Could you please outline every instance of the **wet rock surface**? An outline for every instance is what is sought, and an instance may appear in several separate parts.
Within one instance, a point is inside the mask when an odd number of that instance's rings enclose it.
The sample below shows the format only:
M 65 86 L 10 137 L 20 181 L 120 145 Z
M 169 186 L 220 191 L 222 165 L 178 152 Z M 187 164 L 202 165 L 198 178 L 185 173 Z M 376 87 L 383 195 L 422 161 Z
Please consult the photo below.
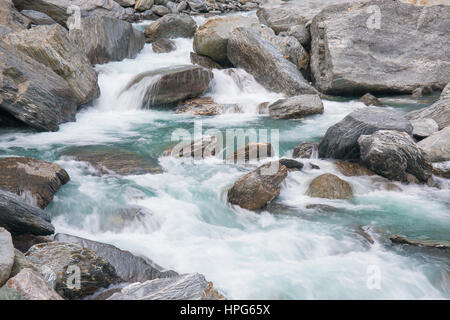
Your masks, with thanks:
M 295 119 L 302 118 L 309 115 L 322 114 L 324 110 L 324 107 L 322 101 L 318 95 L 301 95 L 297 96 L 278 100 L 268 106 L 270 117 L 276 119 Z
M 306 194 L 311 197 L 323 198 L 334 199 L 348 199 L 353 196 L 353 192 L 352 188 L 349 183 L 332 174 L 323 174 L 313 179 L 308 188 Z

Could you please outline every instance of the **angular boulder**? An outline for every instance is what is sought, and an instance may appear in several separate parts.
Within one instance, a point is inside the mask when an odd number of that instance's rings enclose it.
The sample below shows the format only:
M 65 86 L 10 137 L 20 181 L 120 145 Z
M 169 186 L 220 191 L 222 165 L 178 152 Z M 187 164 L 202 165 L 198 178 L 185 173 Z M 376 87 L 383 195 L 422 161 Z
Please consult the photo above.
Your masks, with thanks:
M 92 294 L 101 288 L 104 288 L 122 281 L 111 264 L 106 260 L 100 257 L 93 251 L 76 244 L 57 242 L 49 242 L 35 245 L 29 249 L 26 255 L 32 264 L 44 271 L 55 276 L 55 291 L 66 299 L 79 299 Z M 71 285 L 72 283 L 70 277 L 79 272 L 80 278 L 80 288 Z
M 211 69 L 223 69 L 223 67 L 219 64 L 210 58 L 193 52 L 191 52 L 190 55 L 190 60 L 192 64 L 199 65 L 206 68 Z
M 167 53 L 176 50 L 176 46 L 175 44 L 172 40 L 164 39 L 160 39 L 152 43 L 152 50 L 156 53 Z
M 14 250 L 11 234 L 4 228 L 0 227 L 0 288 L 10 276 L 14 263 L 14 259 L 15 255 Z
M 312 158 L 316 153 L 317 155 L 319 143 L 308 142 L 304 142 L 294 147 L 293 152 L 293 158 Z
M 50 218 L 47 213 L 35 206 L 29 205 L 16 195 L 2 190 L 0 188 L 0 225 L 7 229 L 11 233 L 14 235 L 26 234 L 43 235 L 49 235 L 54 233 L 54 227 L 50 222 Z
M 152 8 L 152 10 L 156 15 L 161 17 L 167 15 L 171 13 L 171 10 L 165 6 L 161 5 L 154 5 Z
M 361 3 L 350 3 L 327 7 L 314 18 L 310 28 L 312 37 L 311 50 L 311 70 L 317 88 L 326 94 L 349 95 L 362 94 L 366 92 L 397 93 L 410 93 L 420 86 L 443 88 L 448 82 L 448 75 L 450 71 L 450 61 L 447 53 L 450 49 L 447 32 L 450 28 L 450 6 L 431 6 L 426 8 L 389 0 L 375 0 Z M 377 24 L 377 12 L 373 11 L 374 6 L 379 10 L 380 20 Z
M 369 93 L 367 93 L 365 94 L 358 100 L 368 106 L 381 106 L 383 105 L 376 97 Z
M 309 29 L 303 25 L 294 25 L 289 28 L 286 32 L 287 35 L 296 38 L 299 42 L 304 48 L 309 48 L 311 40 L 311 37 Z
M 382 108 L 365 107 L 357 110 L 349 114 L 342 120 L 328 129 L 324 137 L 319 146 L 319 158 L 330 158 L 348 160 L 358 160 L 360 152 L 358 142 L 358 138 L 362 135 L 369 135 L 379 130 L 394 130 L 411 134 L 413 129 L 409 121 L 394 111 Z
M 57 164 L 52 163 L 41 160 L 22 157 L 10 157 L 0 159 L 0 188 L 19 195 L 30 196 L 35 200 L 37 205 L 41 208 L 45 208 L 51 201 L 54 195 L 62 185 L 66 184 L 70 179 L 66 171 Z
M 324 108 L 322 101 L 318 95 L 306 95 L 291 97 L 284 99 L 280 99 L 273 103 L 268 106 L 270 117 L 276 119 L 298 119 L 310 115 L 319 114 L 323 114 Z
M 128 22 L 108 17 L 96 16 L 81 19 L 81 29 L 72 28 L 69 32 L 70 38 L 88 58 L 92 64 L 102 64 L 111 61 L 120 61 L 126 58 L 134 59 L 144 46 L 145 42 L 145 37 L 143 33 L 135 28 Z
M 83 247 L 94 251 L 96 255 L 108 261 L 115 269 L 118 276 L 123 280 L 127 282 L 142 282 L 158 278 L 163 278 L 175 276 L 178 274 L 172 271 L 163 271 L 161 267 L 158 266 L 151 261 L 134 255 L 128 251 L 122 250 L 112 245 L 86 239 L 66 234 L 58 233 L 55 237 L 55 241 L 77 244 Z
M 63 298 L 35 271 L 26 267 L 25 269 L 21 270 L 19 274 L 8 280 L 8 281 L 5 285 L 5 287 L 15 290 L 21 294 L 25 300 L 63 300 Z
M 16 249 L 14 251 L 14 263 L 12 268 L 11 271 L 10 277 L 13 277 L 20 273 L 20 271 L 26 268 L 32 269 L 33 270 L 37 272 L 39 272 L 39 270 L 32 265 L 32 264 L 24 254 L 20 251 Z
M 50 25 L 58 23 L 55 21 L 50 17 L 46 14 L 42 12 L 31 10 L 23 10 L 22 9 L 21 14 L 28 18 L 31 22 L 32 24 L 37 25 Z
M 421 119 L 415 120 L 410 120 L 411 125 L 413 126 L 413 130 L 412 134 L 415 139 L 420 140 L 424 139 L 424 138 L 428 137 L 439 130 L 439 125 L 433 119 L 429 118 L 425 118 Z
M 361 135 L 358 139 L 358 143 L 360 148 L 361 156 L 360 160 L 363 165 L 374 172 L 386 178 L 403 182 L 411 181 L 410 175 L 414 176 L 419 182 L 427 182 L 432 173 L 432 168 L 431 164 L 427 162 L 419 148 L 408 134 L 404 132 L 389 130 L 381 130 L 369 135 Z
M 7 33 L 27 29 L 30 24 L 29 19 L 17 11 L 13 4 L 12 0 L 0 0 L 0 36 Z
M 185 14 L 167 14 L 162 17 L 148 26 L 145 31 L 146 42 L 153 42 L 160 39 L 183 38 L 192 38 L 197 28 L 197 24 L 189 15 Z
M 81 105 L 88 103 L 100 95 L 100 90 L 97 81 L 97 74 L 90 64 L 87 58 L 71 41 L 68 33 L 64 28 L 56 24 L 51 25 L 37 26 L 29 30 L 19 32 L 11 33 L 3 37 L 2 40 L 13 46 L 18 50 L 53 70 L 57 74 L 66 80 L 69 85 L 78 104 Z
M 177 103 L 184 100 L 197 97 L 204 93 L 208 89 L 214 74 L 211 71 L 199 66 L 187 65 L 171 67 L 158 69 L 142 73 L 132 79 L 125 89 L 126 90 L 134 89 L 141 86 L 146 88 L 142 104 L 144 108 L 157 107 L 172 107 Z
M 153 6 L 154 2 L 154 0 L 136 0 L 135 5 L 135 9 L 138 11 L 144 11 L 148 10 Z M 128 3 L 128 6 L 130 6 L 132 5 Z
M 13 47 L 0 40 L 0 112 L 40 131 L 57 131 L 60 124 L 65 122 L 74 121 L 77 108 L 76 100 L 71 89 L 66 80 L 59 76 L 50 69 L 24 54 Z
M 449 126 L 441 130 L 432 134 L 428 137 L 418 142 L 418 146 L 423 150 L 425 159 L 431 162 L 435 162 L 450 161 L 450 126 Z
M 317 92 L 303 77 L 301 73 L 293 63 L 288 60 L 281 54 L 279 50 L 261 36 L 256 30 L 248 28 L 236 28 L 228 40 L 227 49 L 227 56 L 229 60 L 235 67 L 242 68 L 253 76 L 262 85 L 269 90 L 289 95 L 312 94 L 317 94 Z
M 332 174 L 323 174 L 313 179 L 308 188 L 306 195 L 313 197 L 332 199 L 350 199 L 353 195 L 353 191 L 351 185 L 347 182 Z
M 256 27 L 259 25 L 258 20 L 252 17 L 234 16 L 230 17 L 212 19 L 200 26 L 195 33 L 193 45 L 194 51 L 198 54 L 209 57 L 220 64 L 227 64 L 228 60 L 227 55 L 227 46 L 228 40 L 233 33 L 235 28 L 240 27 Z
M 276 163 L 270 162 L 249 173 L 237 180 L 234 184 L 228 191 L 227 198 L 230 203 L 241 207 L 248 210 L 258 210 L 263 208 L 278 196 L 281 190 L 280 185 L 285 179 L 287 176 L 287 170 L 286 166 Z M 276 170 L 269 169 L 270 166 L 273 166 Z M 268 169 L 268 173 L 264 171 Z

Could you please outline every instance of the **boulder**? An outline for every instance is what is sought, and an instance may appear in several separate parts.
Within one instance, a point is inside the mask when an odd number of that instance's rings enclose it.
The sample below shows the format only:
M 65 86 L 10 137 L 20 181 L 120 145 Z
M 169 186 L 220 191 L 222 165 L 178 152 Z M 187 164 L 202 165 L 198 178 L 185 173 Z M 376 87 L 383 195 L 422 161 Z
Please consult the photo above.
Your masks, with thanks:
M 50 17 L 46 14 L 42 12 L 31 10 L 24 10 L 20 12 L 22 13 L 21 14 L 26 17 L 30 20 L 32 24 L 37 25 L 50 25 L 58 23 L 55 21 Z
M 304 142 L 294 147 L 293 152 L 293 158 L 313 158 L 316 153 L 317 155 L 319 143 L 308 142 Z
M 0 301 L 13 300 L 24 300 L 24 297 L 16 290 L 7 287 L 4 287 L 0 288 Z
M 405 182 L 411 181 L 410 175 L 414 176 L 419 182 L 427 182 L 432 173 L 432 167 L 423 156 L 421 151 L 410 136 L 404 132 L 389 130 L 381 130 L 369 135 L 361 135 L 358 139 L 361 155 L 361 163 L 369 169 L 378 174 L 389 179 Z
M 0 36 L 7 33 L 17 31 L 23 30 L 28 28 L 30 24 L 30 20 L 26 17 L 17 11 L 12 1 L 10 0 L 0 0 L 0 25 L 4 29 L 0 28 Z
M 130 13 L 113 0 L 33 0 L 13 0 L 16 7 L 20 10 L 32 10 L 45 13 L 62 26 L 66 27 L 69 17 L 77 13 L 68 8 L 74 6 L 80 8 L 80 13 L 82 18 L 93 16 L 105 16 L 125 20 L 130 19 Z
M 100 95 L 100 90 L 97 81 L 97 74 L 90 64 L 87 58 L 71 41 L 68 33 L 64 28 L 57 24 L 49 25 L 37 26 L 32 29 L 9 34 L 3 37 L 2 40 L 13 46 L 18 50 L 53 70 L 57 74 L 66 80 L 69 85 L 78 104 L 81 105 L 88 103 Z
M 174 277 L 161 279 L 150 280 L 143 283 L 134 283 L 124 288 L 119 292 L 115 293 L 106 300 L 221 300 L 225 298 L 217 292 L 212 283 L 207 281 L 203 275 L 196 273 L 191 274 L 185 274 Z
M 438 176 L 443 178 L 450 179 L 450 161 L 445 161 L 447 162 L 438 162 L 432 163 L 433 169 L 432 171 L 434 175 Z
M 140 19 L 145 20 L 150 20 L 154 21 L 159 19 L 160 17 L 155 14 L 152 10 L 147 10 L 145 11 L 140 13 L 139 15 Z
M 368 106 L 381 106 L 383 105 L 376 97 L 369 93 L 367 93 L 365 94 L 358 100 Z
M 432 134 L 428 137 L 422 140 L 417 145 L 423 150 L 425 159 L 431 162 L 450 161 L 450 126 L 449 126 L 441 130 Z
M 240 162 L 257 161 L 273 156 L 273 149 L 271 144 L 262 142 L 257 143 L 251 142 L 253 143 L 247 143 L 239 148 L 232 154 L 226 159 L 234 162 Z
M 219 145 L 217 138 L 213 136 L 202 136 L 202 138 L 192 141 L 183 141 L 179 143 L 175 146 L 164 151 L 163 156 L 170 156 L 178 158 L 183 157 L 190 157 L 198 159 L 204 158 L 210 156 L 214 156 L 219 153 L 217 149 Z
M 47 213 L 35 206 L 27 204 L 20 198 L 14 194 L 0 190 L 0 225 L 7 229 L 12 235 L 23 234 L 49 235 L 54 233 L 54 227 L 50 222 L 50 218 Z
M 227 55 L 227 48 L 228 40 L 236 27 L 257 27 L 259 24 L 256 18 L 240 16 L 234 16 L 232 17 L 227 17 L 208 20 L 208 21 L 199 27 L 195 33 L 193 45 L 195 53 L 209 57 L 220 64 L 227 64 L 228 60 Z
M 188 4 L 187 1 L 180 1 L 177 6 L 177 11 L 181 12 L 187 9 Z
M 71 29 L 69 33 L 72 40 L 78 47 L 88 58 L 92 64 L 102 64 L 111 61 L 120 61 L 126 58 L 134 59 L 144 46 L 145 40 L 144 34 L 140 31 L 136 29 L 128 22 L 108 17 L 94 16 L 81 19 L 81 29 Z
M 449 82 L 442 92 L 440 99 L 430 106 L 417 110 L 407 113 L 405 117 L 410 120 L 433 119 L 438 125 L 440 131 L 446 127 L 450 126 L 450 84 Z
M 171 10 L 168 8 L 162 5 L 154 5 L 152 8 L 152 12 L 161 17 L 167 15 L 171 13 Z
M 146 89 L 142 104 L 144 108 L 157 107 L 171 107 L 184 100 L 197 97 L 201 95 L 208 89 L 213 76 L 211 71 L 199 66 L 187 65 L 179 65 L 181 66 L 170 67 L 158 69 L 146 72 L 140 74 L 130 81 L 124 90 L 129 90 L 143 85 Z
M 202 97 L 200 98 L 193 99 L 182 102 L 175 110 L 176 113 L 190 113 L 194 115 L 205 116 L 212 116 L 222 114 L 228 112 L 238 112 L 239 108 L 237 104 L 219 104 L 215 102 L 211 97 Z
M 14 263 L 14 257 L 15 255 L 11 235 L 6 229 L 0 227 L 0 288 L 10 276 Z
M 14 234 L 13 237 L 13 243 L 15 248 L 19 250 L 23 253 L 28 252 L 29 248 L 36 244 L 53 241 L 54 236 L 52 235 L 46 235 L 48 236 L 40 235 L 35 235 L 27 233 L 23 233 L 19 234 Z M 47 218 L 49 219 L 48 215 Z
M 55 73 L 50 69 L 0 40 L 0 111 L 4 114 L 16 119 L 20 122 L 39 130 L 44 131 L 57 131 L 59 128 L 59 124 L 75 120 L 75 115 L 77 110 L 77 106 L 72 90 L 66 81 Z
M 148 10 L 153 6 L 154 2 L 154 0 L 136 0 L 135 5 L 135 9 L 138 11 L 144 11 Z
M 313 94 L 318 93 L 313 87 L 309 85 L 295 65 L 284 57 L 271 43 L 267 41 L 255 30 L 248 28 L 236 28 L 228 40 L 227 49 L 227 56 L 229 60 L 235 67 L 242 68 L 252 75 L 260 83 L 267 89 L 279 93 L 283 93 L 288 95 Z
M 9 157 L 0 159 L 0 188 L 10 192 L 25 196 L 31 196 L 35 203 L 41 208 L 45 208 L 51 201 L 55 193 L 59 190 L 61 186 L 67 183 L 70 179 L 66 171 L 57 164 L 52 163 L 41 160 L 22 157 Z
M 289 172 L 290 171 L 300 171 L 304 166 L 304 164 L 300 162 L 293 159 L 292 159 L 283 158 L 279 160 L 280 165 L 285 165 Z
M 104 288 L 122 281 L 116 272 L 114 268 L 109 262 L 95 254 L 93 250 L 88 249 L 76 244 L 59 242 L 51 242 L 34 245 L 29 250 L 26 255 L 30 262 L 38 268 L 55 276 L 55 291 L 66 299 L 79 299 L 92 294 L 101 288 Z M 75 267 L 79 268 L 80 280 L 80 289 L 72 285 L 70 276 L 78 272 Z
M 296 38 L 299 42 L 304 48 L 308 48 L 310 47 L 311 37 L 309 29 L 303 25 L 294 25 L 289 28 L 286 32 L 287 35 Z
M 305 94 L 303 95 L 291 97 L 284 99 L 280 99 L 273 103 L 268 106 L 270 117 L 276 119 L 298 119 L 310 115 L 319 114 L 323 114 L 324 108 L 322 101 L 318 95 Z
M 174 41 L 167 39 L 159 39 L 152 43 L 152 50 L 156 53 L 167 53 L 176 50 L 176 46 Z
M 317 88 L 326 94 L 347 95 L 362 94 L 366 92 L 395 93 L 410 93 L 418 87 L 424 86 L 436 88 L 442 88 L 448 83 L 450 70 L 450 61 L 447 53 L 450 49 L 447 32 L 450 28 L 450 6 L 431 6 L 425 10 L 420 7 L 389 0 L 374 0 L 362 3 L 350 3 L 327 7 L 314 18 L 310 28 L 312 37 L 311 50 L 311 71 Z M 378 26 L 376 15 L 372 9 L 374 5 L 380 10 L 381 20 Z
M 334 163 L 339 172 L 346 176 L 371 176 L 376 175 L 372 171 L 364 167 L 357 163 L 344 161 L 337 161 Z
M 313 197 L 332 199 L 348 199 L 353 197 L 353 191 L 351 185 L 347 182 L 332 174 L 323 174 L 313 179 L 311 182 L 306 193 L 308 196 Z
M 32 265 L 32 264 L 24 254 L 20 251 L 16 249 L 14 251 L 14 263 L 12 268 L 11 271 L 10 277 L 13 277 L 20 273 L 20 271 L 26 268 L 32 269 L 33 270 L 37 272 L 39 272 L 39 270 Z
M 197 25 L 193 19 L 189 15 L 183 14 L 168 14 L 163 17 L 157 20 L 148 26 L 145 31 L 146 42 L 153 42 L 160 39 L 181 38 L 193 38 Z
M 136 0 L 113 0 L 116 2 L 121 6 L 124 7 L 132 7 L 136 5 Z
M 192 64 L 199 65 L 208 69 L 223 69 L 223 67 L 210 58 L 209 57 L 197 54 L 198 53 L 191 52 L 190 55 L 190 59 Z
M 382 108 L 365 107 L 357 110 L 349 114 L 342 120 L 328 129 L 324 137 L 319 146 L 319 158 L 331 158 L 349 160 L 358 160 L 360 152 L 358 142 L 358 138 L 362 135 L 369 135 L 379 130 L 394 130 L 405 133 L 412 134 L 412 127 L 409 121 L 394 111 Z
M 433 119 L 429 118 L 422 118 L 424 119 L 410 120 L 410 122 L 413 128 L 413 130 L 412 134 L 415 139 L 420 140 L 424 139 L 424 138 L 428 137 L 439 130 L 439 127 L 437 123 Z
M 48 284 L 37 272 L 29 268 L 25 268 L 20 271 L 17 275 L 10 279 L 8 281 L 5 285 L 5 287 L 16 290 L 26 300 L 63 300 L 61 296 L 52 288 Z
M 75 147 L 68 150 L 63 154 L 66 156 L 72 157 L 77 161 L 81 161 L 86 162 L 93 166 L 100 174 L 136 175 L 162 173 L 162 169 L 156 160 L 149 157 L 145 157 L 133 152 L 111 147 L 93 146 L 89 146 L 85 147 Z
M 60 233 L 55 236 L 55 241 L 77 244 L 83 247 L 94 251 L 97 256 L 106 260 L 114 267 L 118 276 L 126 282 L 142 282 L 158 278 L 163 278 L 175 276 L 178 274 L 172 271 L 163 271 L 161 267 L 158 266 L 151 261 L 134 255 L 128 251 L 122 250 L 112 245 L 81 238 L 74 236 Z
M 249 210 L 258 210 L 263 208 L 278 196 L 281 190 L 280 185 L 285 179 L 287 176 L 287 169 L 285 166 L 278 163 L 269 162 L 269 163 L 262 166 L 240 178 L 234 184 L 228 191 L 227 199 L 231 204 L 238 205 L 243 208 Z M 273 170 L 277 168 L 279 170 Z
M 427 240 L 411 239 L 398 235 L 391 235 L 389 238 L 393 244 L 405 244 L 413 246 L 417 246 L 427 248 L 432 248 L 444 250 L 450 250 L 450 243 L 442 241 L 443 242 L 437 241 Z
M 187 2 L 192 10 L 196 12 L 207 12 L 207 5 L 205 0 L 187 0 Z

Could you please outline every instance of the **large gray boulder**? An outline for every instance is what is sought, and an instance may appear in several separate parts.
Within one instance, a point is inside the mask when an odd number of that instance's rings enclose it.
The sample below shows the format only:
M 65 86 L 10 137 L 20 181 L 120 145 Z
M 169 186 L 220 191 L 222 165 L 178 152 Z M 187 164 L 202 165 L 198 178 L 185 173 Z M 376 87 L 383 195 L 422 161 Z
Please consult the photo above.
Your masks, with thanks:
M 12 2 L 12 0 L 0 0 L 0 36 L 7 33 L 26 29 L 30 24 L 30 20 L 17 11 Z
M 238 27 L 258 27 L 259 24 L 256 18 L 252 17 L 236 16 L 228 17 L 212 19 L 200 26 L 195 33 L 194 38 L 193 47 L 195 52 L 201 55 L 209 57 L 218 63 L 225 64 L 228 62 L 227 53 L 227 48 L 228 40 L 233 33 L 234 29 Z
M 235 67 L 242 68 L 252 75 L 260 83 L 267 89 L 279 93 L 283 93 L 288 95 L 311 94 L 318 93 L 305 79 L 295 65 L 284 57 L 279 50 L 261 36 L 256 30 L 248 28 L 236 28 L 228 41 L 227 48 L 227 56 L 229 60 Z
M 128 22 L 108 17 L 92 16 L 81 20 L 81 29 L 71 29 L 69 32 L 71 39 L 88 58 L 92 64 L 102 64 L 111 61 L 120 61 L 126 58 L 135 58 L 144 46 L 145 42 L 145 38 L 144 33 L 136 29 Z
M 9 278 L 13 267 L 15 254 L 13 245 L 11 235 L 5 228 L 0 227 L 0 288 L 5 281 Z
M 278 100 L 268 106 L 269 112 L 271 118 L 280 119 L 295 119 L 302 118 L 309 115 L 322 114 L 324 110 L 324 107 L 322 101 L 318 95 L 302 95 Z
M 449 126 L 439 131 L 434 133 L 428 137 L 418 142 L 418 146 L 423 150 L 425 158 L 431 162 L 435 162 L 450 161 L 450 126 Z
M 314 18 L 310 28 L 312 37 L 311 52 L 311 70 L 317 89 L 328 94 L 351 95 L 362 94 L 367 92 L 400 93 L 411 93 L 415 89 L 423 86 L 442 89 L 449 81 L 450 65 L 450 43 L 447 32 L 450 28 L 450 6 L 431 6 L 426 8 L 389 0 L 375 0 L 358 4 L 352 3 L 328 7 Z M 377 11 L 373 10 L 379 10 L 380 23 L 377 23 Z
M 35 206 L 25 203 L 23 199 L 14 194 L 0 190 L 0 225 L 7 229 L 11 233 L 14 235 L 26 234 L 43 235 L 50 235 L 54 233 L 54 228 L 50 221 L 49 215 L 44 211 Z
M 448 83 L 445 88 L 444 88 L 438 101 L 431 105 L 432 106 L 427 107 L 407 113 L 405 117 L 410 120 L 433 119 L 438 125 L 439 131 L 446 127 L 450 126 L 450 83 Z
M 287 176 L 287 167 L 278 163 L 275 167 L 278 170 L 269 170 L 270 171 L 276 171 L 269 174 L 269 172 L 264 172 L 264 170 L 268 170 L 274 163 L 270 162 L 249 173 L 237 180 L 234 184 L 228 191 L 227 199 L 232 204 L 238 205 L 243 208 L 249 210 L 258 210 L 263 208 L 278 196 L 281 190 L 280 185 L 285 179 Z
M 20 13 L 26 17 L 30 20 L 32 24 L 37 25 L 50 25 L 58 23 L 55 21 L 50 17 L 46 14 L 42 12 L 31 10 L 22 10 Z
M 215 290 L 212 283 L 207 281 L 203 275 L 196 273 L 192 274 L 185 274 L 174 277 L 161 279 L 150 280 L 143 283 L 135 283 L 125 287 L 119 292 L 114 294 L 106 300 L 221 300 L 225 298 Z
M 131 19 L 130 13 L 113 0 L 13 0 L 16 7 L 20 10 L 32 10 L 42 12 L 46 14 L 63 26 L 66 26 L 68 20 L 71 15 L 77 13 L 68 9 L 72 6 L 80 8 L 80 13 L 82 18 L 96 15 L 99 16 L 107 16 L 123 20 Z
M 361 163 L 369 169 L 378 174 L 389 179 L 405 182 L 412 182 L 417 179 L 420 182 L 427 182 L 432 174 L 432 168 L 431 164 L 427 162 L 419 148 L 408 133 L 390 130 L 381 130 L 369 135 L 361 135 L 358 140 L 361 154 Z
M 359 159 L 360 151 L 358 143 L 358 138 L 362 135 L 369 135 L 379 130 L 394 130 L 407 133 L 411 135 L 413 128 L 409 121 L 396 112 L 388 109 L 372 107 L 366 107 L 357 110 L 349 114 L 342 120 L 328 129 L 319 146 L 319 158 L 327 158 L 357 160 Z
M 97 74 L 90 64 L 87 58 L 71 41 L 68 33 L 64 28 L 56 24 L 51 25 L 37 26 L 32 29 L 8 34 L 1 39 L 13 46 L 18 50 L 53 70 L 57 74 L 66 80 L 72 90 L 78 104 L 81 105 L 88 103 L 100 95 L 100 90 L 97 81 Z
M 7 191 L 21 195 L 28 198 L 41 208 L 45 208 L 51 201 L 55 193 L 65 184 L 71 179 L 65 170 L 56 164 L 41 160 L 23 157 L 8 157 L 0 159 L 0 188 Z
M 0 114 L 4 114 L 41 131 L 54 131 L 58 130 L 60 124 L 65 122 L 74 121 L 77 108 L 76 100 L 71 89 L 66 80 L 62 78 L 47 67 L 39 63 L 11 46 L 0 40 Z
M 213 77 L 213 73 L 209 70 L 199 66 L 187 65 L 163 68 L 145 72 L 137 76 L 126 86 L 125 90 L 132 90 L 143 85 L 147 89 L 142 103 L 143 107 L 173 107 L 178 101 L 183 101 L 189 98 L 194 98 L 199 96 L 207 90 Z
M 70 299 L 79 299 L 92 294 L 101 288 L 106 288 L 112 284 L 116 284 L 122 281 L 111 264 L 106 260 L 100 257 L 93 251 L 76 244 L 57 242 L 49 242 L 47 243 L 37 244 L 30 248 L 26 254 L 27 257 L 34 266 L 41 269 L 44 274 L 50 275 L 54 275 L 54 287 L 57 293 L 65 298 Z M 71 276 L 79 272 L 80 278 L 80 285 L 78 289 L 71 280 Z
M 161 39 L 182 38 L 193 38 L 197 25 L 193 18 L 186 14 L 167 14 L 151 24 L 146 28 L 145 32 L 146 42 L 153 42 Z
M 8 280 L 8 281 L 5 285 L 6 288 L 12 289 L 16 291 L 26 300 L 64 300 L 47 282 L 39 273 L 29 268 L 25 268 L 20 271 L 17 275 Z
M 118 276 L 123 280 L 127 282 L 142 282 L 158 278 L 163 278 L 175 276 L 178 274 L 172 271 L 165 271 L 151 261 L 134 255 L 128 251 L 121 250 L 115 246 L 78 237 L 60 233 L 55 236 L 55 241 L 77 244 L 85 248 L 91 249 L 100 257 L 108 261 L 115 269 Z

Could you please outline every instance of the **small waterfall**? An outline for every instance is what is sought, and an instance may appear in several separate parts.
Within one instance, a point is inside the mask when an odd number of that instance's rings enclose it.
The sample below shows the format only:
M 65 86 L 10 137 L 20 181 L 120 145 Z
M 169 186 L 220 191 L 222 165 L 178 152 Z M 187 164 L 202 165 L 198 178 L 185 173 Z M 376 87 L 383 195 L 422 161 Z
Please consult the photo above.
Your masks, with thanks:
M 158 82 L 160 78 L 159 74 L 154 76 L 152 76 L 141 78 L 143 79 L 136 78 L 126 85 L 124 90 L 119 94 L 118 99 L 118 105 L 120 109 L 129 110 L 135 110 L 143 108 L 147 108 L 151 106 L 154 102 L 154 98 L 158 90 Z

